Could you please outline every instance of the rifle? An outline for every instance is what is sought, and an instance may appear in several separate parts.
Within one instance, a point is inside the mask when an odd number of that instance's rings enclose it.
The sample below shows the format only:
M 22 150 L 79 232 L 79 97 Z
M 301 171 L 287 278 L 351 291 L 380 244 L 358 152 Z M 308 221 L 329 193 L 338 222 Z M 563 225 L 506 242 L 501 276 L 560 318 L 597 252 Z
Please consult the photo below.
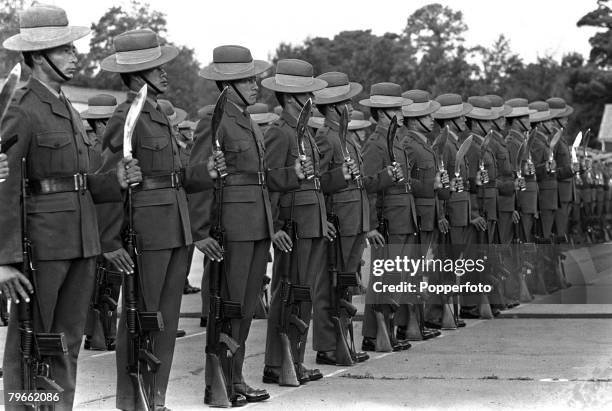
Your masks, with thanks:
M 205 382 L 207 390 L 205 401 L 209 406 L 227 407 L 231 406 L 230 398 L 234 396 L 234 392 L 232 375 L 233 363 L 232 358 L 240 346 L 231 336 L 231 320 L 243 319 L 241 303 L 223 300 L 220 291 L 221 284 L 225 277 L 225 266 L 224 261 L 210 260 L 210 300 L 206 341 L 206 359 Z M 224 181 L 225 173 L 219 173 L 215 192 L 216 216 L 216 223 L 212 230 L 211 235 L 221 247 L 224 253 L 224 230 L 222 224 L 222 216 Z M 213 146 L 216 151 L 221 150 L 218 135 L 219 128 L 223 115 L 226 102 L 227 86 L 217 100 L 211 123 Z
M 352 334 L 351 327 L 352 329 L 351 317 L 356 313 L 356 309 L 346 298 L 347 287 L 356 286 L 360 283 L 355 272 L 340 272 L 336 265 L 337 255 L 342 253 L 340 234 L 334 242 L 329 243 L 328 250 L 328 264 L 331 284 L 330 293 L 331 308 L 330 309 L 330 316 L 334 327 L 336 338 L 336 346 L 335 355 L 337 365 L 353 365 L 355 361 L 355 350 L 351 351 L 347 342 L 345 328 Z M 334 225 L 337 233 L 340 233 L 338 216 L 333 212 L 328 215 L 328 220 Z M 341 315 L 344 310 L 346 316 Z
M 127 252 L 134 263 L 134 271 L 125 273 L 123 278 L 125 310 L 126 310 L 126 323 L 128 334 L 128 359 L 127 370 L 134 390 L 136 409 L 149 411 L 155 409 L 155 374 L 161 365 L 160 361 L 154 354 L 154 345 L 151 333 L 163 331 L 164 325 L 161 313 L 157 311 L 153 312 L 142 311 L 139 307 L 140 280 L 141 282 L 137 233 L 135 232 L 133 214 L 133 188 L 136 183 L 128 185 L 128 225 L 123 237 Z M 124 127 L 123 153 L 125 158 L 132 159 L 132 136 L 147 95 L 147 85 L 145 84 L 138 93 L 131 105 L 127 115 Z M 147 391 L 142 376 L 144 370 L 152 375 L 152 383 Z
M 17 305 L 21 346 L 22 385 L 25 392 L 50 391 L 61 394 L 64 390 L 53 378 L 51 374 L 51 365 L 44 357 L 67 355 L 68 351 L 64 333 L 43 333 L 34 331 L 33 319 L 34 301 L 30 298 L 30 302 L 22 301 Z M 21 202 L 22 252 L 23 257 L 22 268 L 23 275 L 33 284 L 37 284 L 34 280 L 36 270 L 33 257 L 33 247 L 28 233 L 26 200 L 27 196 L 26 159 L 22 157 L 21 168 Z M 36 410 L 40 409 L 40 404 L 34 402 L 24 404 Z M 54 410 L 54 404 L 47 406 Z
M 99 263 L 96 270 L 96 278 L 91 309 L 93 316 L 88 322 L 93 322 L 93 329 L 86 330 L 87 335 L 91 337 L 91 347 L 94 349 L 110 349 L 115 337 L 113 329 L 113 324 L 118 304 L 117 300 L 122 281 L 122 276 L 121 272 L 111 270 Z

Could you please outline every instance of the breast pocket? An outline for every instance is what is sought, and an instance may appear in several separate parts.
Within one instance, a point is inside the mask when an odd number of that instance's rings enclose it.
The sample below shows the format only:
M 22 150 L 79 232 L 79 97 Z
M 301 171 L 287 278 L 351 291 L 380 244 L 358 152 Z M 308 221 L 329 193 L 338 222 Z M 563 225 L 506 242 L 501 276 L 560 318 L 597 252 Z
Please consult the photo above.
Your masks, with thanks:
M 146 136 L 141 138 L 140 141 L 141 153 L 139 153 L 140 166 L 145 170 L 149 169 L 151 171 L 172 171 L 172 153 L 169 152 L 170 148 L 169 145 L 171 136 L 165 136 Z
M 249 163 L 252 162 L 251 157 L 254 149 L 253 145 L 256 143 L 241 139 L 230 141 L 225 142 L 224 152 L 226 159 L 227 167 L 236 170 L 241 170 L 250 169 L 254 167 L 249 167 Z
M 63 174 L 67 172 L 72 172 L 75 168 L 74 159 L 75 161 L 75 155 L 73 147 L 73 136 L 69 133 L 62 130 L 57 132 L 48 132 L 37 134 L 35 138 L 37 146 L 37 157 L 35 167 L 40 166 L 42 169 L 42 174 Z

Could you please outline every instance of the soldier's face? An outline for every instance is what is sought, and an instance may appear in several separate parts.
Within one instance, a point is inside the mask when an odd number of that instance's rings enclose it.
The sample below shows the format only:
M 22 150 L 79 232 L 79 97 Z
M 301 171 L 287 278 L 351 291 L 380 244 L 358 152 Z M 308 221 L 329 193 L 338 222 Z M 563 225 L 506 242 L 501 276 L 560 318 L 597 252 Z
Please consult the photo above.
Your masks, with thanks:
M 454 118 L 454 122 L 450 122 L 451 127 L 451 129 L 454 124 L 457 129 L 456 131 L 458 132 L 462 132 L 466 130 L 466 123 L 464 115 L 455 119 Z
M 562 127 L 566 128 L 568 123 L 568 119 L 567 117 L 564 117 L 556 119 L 557 124 L 561 126 Z
M 159 66 L 152 69 L 148 70 L 142 72 L 143 77 L 144 77 L 150 82 L 163 94 L 168 90 L 168 81 L 167 74 L 163 66 Z
M 70 79 L 72 79 L 77 70 L 78 57 L 76 49 L 72 43 L 70 43 L 45 51 L 46 55 L 51 61 L 64 75 Z M 50 77 L 59 82 L 65 82 L 66 80 L 60 77 L 48 64 L 48 63 L 41 58 L 42 67 Z
M 250 78 L 234 81 L 234 85 L 247 102 L 249 106 L 256 103 L 257 93 L 259 89 L 255 77 L 250 77 Z M 231 100 L 240 105 L 244 104 L 240 98 L 240 97 L 236 95 L 234 90 L 230 87 L 228 96 Z
M 495 120 L 494 121 L 494 122 L 499 129 L 500 130 L 505 130 L 507 126 L 507 122 L 505 117 L 501 117 Z
M 434 120 L 433 116 L 429 115 L 425 115 L 427 116 L 420 117 L 420 122 L 426 127 L 428 132 L 432 130 L 434 126 Z

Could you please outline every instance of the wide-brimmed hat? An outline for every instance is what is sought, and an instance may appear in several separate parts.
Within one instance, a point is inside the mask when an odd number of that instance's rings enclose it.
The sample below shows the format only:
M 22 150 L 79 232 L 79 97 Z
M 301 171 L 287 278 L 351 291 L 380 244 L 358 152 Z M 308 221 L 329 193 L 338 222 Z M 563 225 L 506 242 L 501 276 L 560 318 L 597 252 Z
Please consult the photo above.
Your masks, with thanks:
M 178 126 L 179 130 L 184 129 L 188 129 L 192 131 L 195 131 L 196 127 L 196 122 L 191 121 L 187 120 L 184 120 L 178 124 Z
M 372 123 L 368 120 L 366 120 L 363 112 L 356 110 L 352 110 L 351 117 L 348 126 L 348 130 L 352 131 L 354 130 L 358 130 L 370 127 Z
M 440 108 L 432 114 L 435 119 L 455 119 L 464 116 L 472 110 L 472 106 L 468 103 L 464 103 L 461 96 L 458 94 L 449 93 L 438 96 L 435 100 L 440 104 Z
M 90 33 L 90 28 L 82 26 L 69 26 L 68 20 L 65 10 L 57 6 L 41 4 L 34 4 L 33 6 L 19 13 L 19 33 L 8 38 L 3 43 L 3 47 L 9 50 L 18 51 L 33 51 L 49 49 L 73 42 L 85 36 Z
M 105 94 L 98 94 L 88 99 L 88 108 L 84 111 L 80 113 L 81 119 L 106 119 L 111 118 L 117 106 L 117 101 L 115 97 L 111 95 Z
M 440 108 L 440 104 L 436 101 L 431 99 L 429 92 L 422 90 L 410 90 L 402 93 L 402 97 L 413 101 L 413 103 L 402 107 L 402 112 L 404 117 L 422 117 L 434 113 Z
M 118 73 L 130 73 L 142 71 L 158 67 L 172 60 L 177 56 L 179 51 L 176 47 L 167 45 L 161 46 L 157 34 L 150 29 L 138 29 L 124 32 L 114 38 L 113 42 L 115 53 L 105 58 L 101 63 L 101 68 L 106 71 Z
M 535 102 L 529 103 L 529 108 L 533 111 L 530 115 L 530 121 L 531 123 L 547 121 L 552 119 L 555 117 L 550 110 L 549 104 L 543 101 L 537 101 Z
M 401 107 L 412 103 L 412 100 L 402 97 L 401 85 L 389 82 L 384 82 L 380 83 L 372 84 L 370 91 L 370 97 L 359 102 L 363 106 L 374 108 L 388 108 Z
M 311 116 L 308 121 L 308 126 L 317 129 L 323 127 L 324 122 L 325 118 L 319 110 L 313 107 Z
M 569 117 L 574 111 L 573 107 L 567 104 L 564 99 L 557 97 L 553 97 L 546 100 L 549 105 L 550 110 L 554 117 L 554 118 L 558 118 Z
M 158 105 L 161 110 L 168 118 L 169 122 L 173 125 L 177 125 L 184 121 L 187 117 L 187 113 L 182 109 L 174 107 L 170 101 L 163 99 L 158 99 L 157 101 Z
M 337 72 L 328 72 L 320 75 L 316 78 L 326 81 L 328 83 L 326 87 L 320 90 L 314 92 L 314 104 L 327 105 L 349 100 L 359 94 L 363 89 L 361 84 L 354 82 L 349 82 L 349 78 L 345 73 Z
M 278 115 L 270 111 L 269 106 L 264 103 L 257 103 L 246 108 L 252 120 L 258 124 L 266 124 L 270 123 L 279 119 Z
M 486 97 L 482 96 L 472 96 L 468 98 L 468 103 L 472 105 L 472 110 L 466 114 L 466 117 L 471 119 L 487 121 L 488 120 L 494 120 L 500 117 L 492 110 L 492 105 L 490 100 Z
M 215 106 L 214 104 L 210 104 L 198 109 L 197 114 L 198 119 L 203 119 L 213 115 Z
M 491 103 L 491 107 L 493 112 L 499 116 L 497 117 L 504 117 L 512 111 L 512 107 L 505 105 L 504 101 L 502 97 L 497 95 L 485 95 L 485 97 L 489 99 Z
M 326 81 L 313 77 L 314 73 L 312 65 L 305 61 L 297 59 L 285 59 L 277 61 L 276 71 L 275 75 L 262 80 L 262 86 L 273 91 L 277 92 L 298 94 L 301 93 L 310 93 L 324 88 L 328 85 Z
M 506 118 L 511 118 L 528 116 L 536 111 L 529 108 L 529 104 L 527 99 L 521 98 L 514 98 L 506 101 L 504 105 L 511 107 L 511 112 L 505 115 Z
M 250 78 L 267 71 L 271 66 L 268 62 L 261 60 L 254 60 L 249 49 L 245 47 L 237 45 L 225 45 L 216 47 L 213 51 L 213 62 L 209 65 L 201 70 L 199 75 L 206 79 L 216 81 L 229 81 Z

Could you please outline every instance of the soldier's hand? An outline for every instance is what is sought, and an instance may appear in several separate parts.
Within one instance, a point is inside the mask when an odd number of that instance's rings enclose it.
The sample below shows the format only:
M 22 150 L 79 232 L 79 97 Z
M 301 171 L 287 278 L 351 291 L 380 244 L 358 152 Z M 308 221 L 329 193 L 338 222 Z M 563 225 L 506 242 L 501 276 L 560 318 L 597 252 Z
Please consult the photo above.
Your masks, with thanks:
M 440 232 L 444 234 L 448 233 L 450 226 L 449 222 L 446 218 L 442 218 L 438 220 L 438 227 Z
M 117 165 L 116 170 L 117 177 L 120 185 L 124 190 L 131 184 L 138 183 L 142 181 L 142 175 L 140 167 L 138 165 L 138 160 L 134 158 L 129 160 L 126 158 L 122 158 Z
M 115 267 L 121 272 L 129 273 L 133 273 L 134 264 L 128 252 L 123 248 L 121 248 L 114 251 L 108 252 L 103 254 L 106 260 L 112 262 Z
M 487 227 L 487 223 L 485 219 L 481 216 L 478 216 L 470 221 L 470 225 L 471 223 L 477 230 L 482 231 L 486 231 Z
M 226 166 L 224 154 L 222 150 L 217 150 L 213 152 L 212 156 L 209 157 L 207 166 L 209 174 L 212 179 L 215 179 L 222 175 L 226 173 Z
M 573 174 L 577 174 L 580 170 L 580 165 L 581 164 L 572 162 L 570 166 L 573 173 Z
M 482 186 L 483 184 L 483 173 L 487 172 L 485 171 L 478 170 L 476 173 L 475 184 L 478 186 Z
M 0 180 L 6 179 L 9 175 L 9 173 L 8 158 L 6 154 L 2 153 L 0 153 Z
M 211 237 L 209 237 L 195 242 L 195 246 L 208 258 L 211 260 L 219 262 L 223 260 L 223 249 L 215 239 Z
M 399 182 L 403 180 L 404 176 L 402 168 L 399 164 L 396 163 L 395 165 L 391 166 L 387 166 L 387 170 L 390 176 L 393 178 L 394 182 Z
M 329 221 L 326 220 L 325 235 L 325 236 L 330 242 L 334 241 L 337 235 L 337 232 L 333 223 Z
M 360 171 L 357 163 L 352 159 L 348 159 L 346 162 L 347 166 L 348 166 L 351 177 L 354 178 L 360 175 Z
M 451 180 L 450 185 L 450 190 L 453 191 L 460 192 L 464 191 L 464 186 L 462 177 L 456 177 Z
M 7 298 L 12 300 L 15 304 L 19 304 L 22 299 L 27 303 L 30 301 L 28 294 L 32 294 L 34 290 L 29 280 L 17 269 L 11 266 L 6 265 L 4 266 L 0 266 L 0 293 L 4 294 Z
M 440 181 L 442 185 L 443 189 L 445 187 L 448 187 L 450 183 L 448 172 L 445 170 L 442 172 L 440 172 Z
M 305 156 L 302 158 L 297 158 L 295 162 L 295 166 L 294 166 L 296 174 L 299 180 L 302 180 L 310 176 L 314 175 L 314 168 L 312 160 L 310 157 Z
M 284 252 L 288 252 L 292 251 L 292 240 L 290 236 L 283 230 L 279 230 L 273 235 L 272 240 L 273 244 L 279 249 Z
M 520 215 L 518 211 L 517 210 L 513 210 L 512 216 L 512 220 L 514 224 L 518 224 L 520 220 Z
M 526 185 L 525 180 L 523 177 L 519 177 L 514 180 L 514 187 L 515 191 L 523 191 L 526 189 Z
M 441 177 L 439 172 L 437 172 L 434 178 L 433 189 L 436 190 L 443 188 L 443 183 L 442 185 Z
M 552 160 L 547 160 L 546 167 L 546 168 L 549 173 L 553 173 L 556 172 L 556 162 L 553 158 Z
M 385 242 L 384 236 L 376 229 L 369 231 L 366 235 L 366 237 L 371 245 L 373 245 L 375 248 L 379 246 L 384 246 Z
M 352 176 L 351 175 L 350 170 L 347 164 L 348 163 L 343 163 L 342 168 L 342 170 L 344 178 L 346 181 L 351 180 Z

